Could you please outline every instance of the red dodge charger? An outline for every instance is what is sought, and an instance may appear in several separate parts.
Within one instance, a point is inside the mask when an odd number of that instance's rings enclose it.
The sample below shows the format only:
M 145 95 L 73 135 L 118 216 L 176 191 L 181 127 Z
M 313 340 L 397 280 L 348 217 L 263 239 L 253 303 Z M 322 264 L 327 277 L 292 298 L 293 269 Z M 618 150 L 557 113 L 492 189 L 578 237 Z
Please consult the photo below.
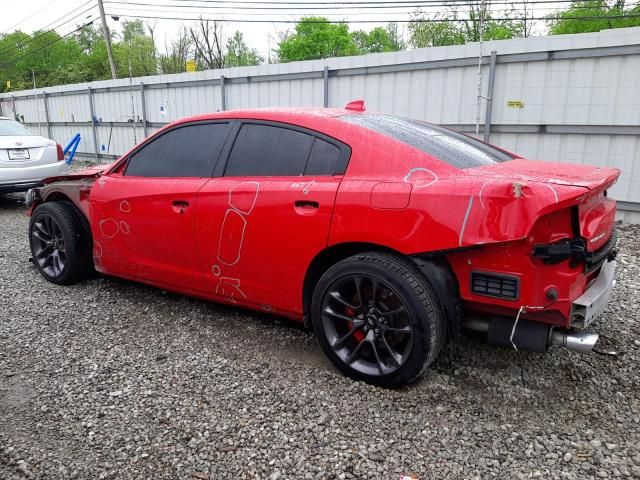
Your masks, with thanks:
M 320 344 L 336 367 L 351 377 L 387 387 L 416 379 L 436 358 L 446 342 L 454 345 L 463 327 L 486 332 L 490 343 L 523 350 L 544 351 L 552 344 L 589 352 L 598 337 L 583 330 L 603 311 L 615 280 L 615 202 L 606 195 L 619 176 L 619 170 L 528 160 L 468 136 L 430 123 L 364 111 L 362 102 L 354 102 L 343 109 L 267 109 L 220 112 L 179 120 L 150 136 L 113 164 L 48 179 L 26 195 L 31 217 L 29 237 L 34 264 L 47 281 L 69 285 L 97 272 L 138 281 L 192 296 L 278 314 L 311 324 Z

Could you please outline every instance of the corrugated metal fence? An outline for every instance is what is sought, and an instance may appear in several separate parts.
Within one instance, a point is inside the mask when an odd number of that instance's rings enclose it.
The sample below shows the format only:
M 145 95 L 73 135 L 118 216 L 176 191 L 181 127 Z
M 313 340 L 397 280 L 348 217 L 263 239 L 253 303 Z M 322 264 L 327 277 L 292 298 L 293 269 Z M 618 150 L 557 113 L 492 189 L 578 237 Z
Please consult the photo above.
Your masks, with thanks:
M 473 44 L 291 63 L 96 82 L 0 94 L 2 115 L 21 118 L 27 125 L 64 145 L 78 131 L 82 136 L 79 152 L 84 159 L 107 161 L 125 152 L 137 141 L 173 120 L 200 113 L 239 108 L 290 106 L 342 106 L 352 99 L 364 98 L 368 109 L 401 115 L 450 126 L 466 132 L 473 132 L 479 115 L 481 134 L 491 142 L 530 158 L 619 167 L 624 174 L 611 193 L 618 199 L 623 210 L 640 212 L 640 28 L 626 28 L 596 33 L 484 42 L 482 59 L 482 96 L 480 113 L 477 108 L 479 44 Z

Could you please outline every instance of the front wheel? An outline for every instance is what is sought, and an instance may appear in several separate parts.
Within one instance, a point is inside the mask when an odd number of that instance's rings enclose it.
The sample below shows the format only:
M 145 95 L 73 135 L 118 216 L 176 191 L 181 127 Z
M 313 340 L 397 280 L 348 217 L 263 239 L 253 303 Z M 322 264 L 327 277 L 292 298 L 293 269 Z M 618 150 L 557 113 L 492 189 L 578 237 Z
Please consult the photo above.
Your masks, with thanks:
M 31 218 L 29 229 L 29 237 L 33 263 L 45 279 L 56 284 L 70 285 L 90 275 L 93 268 L 91 239 L 86 220 L 81 212 L 72 204 L 68 202 L 49 202 L 40 205 L 36 208 Z
M 336 367 L 348 376 L 374 384 L 389 387 L 405 384 L 415 380 L 436 358 L 441 347 L 444 334 L 442 309 L 431 287 L 422 275 L 410 261 L 398 255 L 385 253 L 369 252 L 352 256 L 335 264 L 320 279 L 313 295 L 311 316 L 315 334 L 325 352 Z

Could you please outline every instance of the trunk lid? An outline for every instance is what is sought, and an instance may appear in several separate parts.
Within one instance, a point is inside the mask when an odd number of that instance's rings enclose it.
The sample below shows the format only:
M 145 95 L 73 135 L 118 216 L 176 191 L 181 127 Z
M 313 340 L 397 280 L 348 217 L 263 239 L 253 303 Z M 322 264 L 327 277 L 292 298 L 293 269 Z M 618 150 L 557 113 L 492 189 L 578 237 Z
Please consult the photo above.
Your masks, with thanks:
M 57 155 L 55 151 L 56 143 L 43 137 L 37 136 L 0 136 L 0 167 L 14 168 L 21 166 L 32 166 L 45 164 L 57 161 Z M 52 155 L 50 150 L 53 146 L 54 154 Z
M 612 168 L 519 159 L 515 159 L 511 161 L 467 170 L 471 174 L 511 180 L 515 182 L 530 182 L 543 183 L 550 186 L 558 185 L 567 188 L 575 188 L 575 201 L 574 206 L 578 206 L 578 215 L 580 236 L 585 239 L 587 250 L 591 252 L 598 250 L 606 244 L 610 237 L 614 227 L 616 208 L 616 202 L 607 196 L 606 190 L 616 182 L 620 174 L 620 170 Z M 559 194 L 555 193 L 556 202 Z

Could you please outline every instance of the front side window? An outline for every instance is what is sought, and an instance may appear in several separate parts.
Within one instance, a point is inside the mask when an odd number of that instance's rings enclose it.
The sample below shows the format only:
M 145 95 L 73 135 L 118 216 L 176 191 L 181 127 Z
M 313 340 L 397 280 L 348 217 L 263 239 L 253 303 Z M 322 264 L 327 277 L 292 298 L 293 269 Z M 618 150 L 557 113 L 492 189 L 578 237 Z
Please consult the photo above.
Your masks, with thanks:
M 0 136 L 36 136 L 37 134 L 18 122 L 12 120 L 4 119 L 0 119 Z
M 237 136 L 226 167 L 224 176 L 299 176 L 303 174 L 308 156 L 314 139 L 311 135 L 294 130 L 270 125 L 254 124 L 243 124 Z
M 514 157 L 503 151 L 469 136 L 428 123 L 389 115 L 377 114 L 353 114 L 340 117 L 343 121 L 369 129 L 409 145 L 454 167 L 462 169 L 494 164 L 512 160 Z
M 156 177 L 208 177 L 212 175 L 213 169 L 226 140 L 230 125 L 226 123 L 211 123 L 205 124 L 189 125 L 173 129 L 154 139 L 132 155 L 129 159 L 124 175 L 129 176 Z

